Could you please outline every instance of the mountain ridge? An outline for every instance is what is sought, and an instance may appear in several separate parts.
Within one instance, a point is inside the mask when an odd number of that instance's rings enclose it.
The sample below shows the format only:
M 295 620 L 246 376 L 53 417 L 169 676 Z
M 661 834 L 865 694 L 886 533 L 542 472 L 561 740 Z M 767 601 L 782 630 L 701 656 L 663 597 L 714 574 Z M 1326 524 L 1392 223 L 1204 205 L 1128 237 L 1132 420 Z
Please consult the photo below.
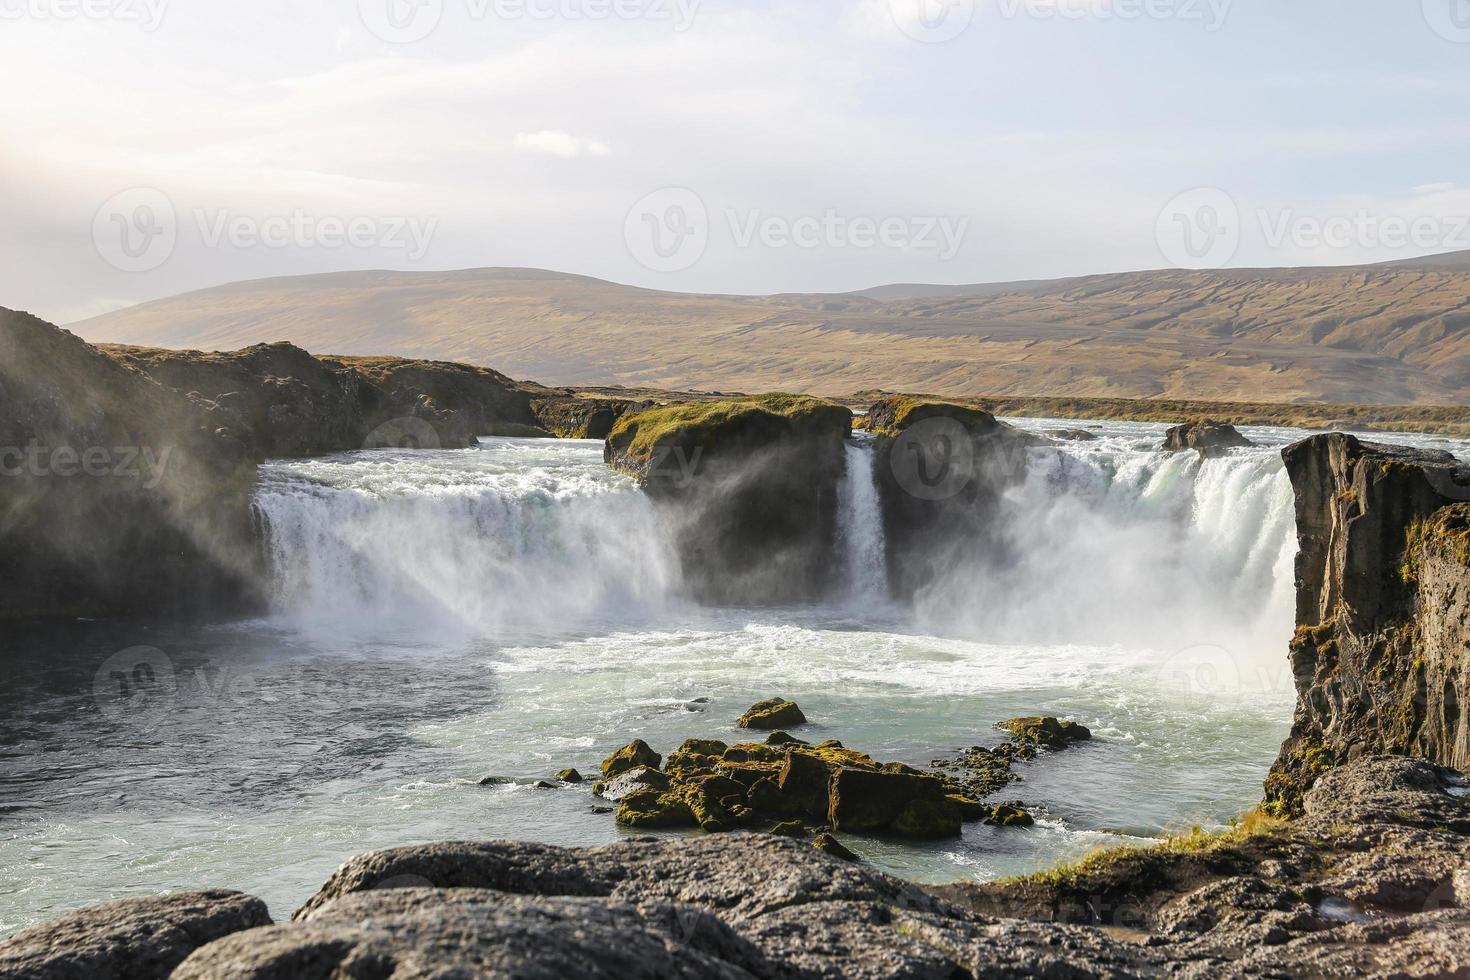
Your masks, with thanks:
M 1418 260 L 1365 266 L 1110 273 L 1053 280 L 965 285 L 894 284 L 846 293 L 743 295 L 671 292 L 549 270 L 500 268 L 423 272 L 371 270 L 241 281 L 161 299 L 70 325 L 88 341 L 228 350 L 285 339 L 319 353 L 396 355 L 470 362 L 549 384 L 736 390 L 792 390 L 837 396 L 864 389 L 922 390 L 944 395 L 988 394 L 1405 404 L 1470 405 L 1470 252 Z

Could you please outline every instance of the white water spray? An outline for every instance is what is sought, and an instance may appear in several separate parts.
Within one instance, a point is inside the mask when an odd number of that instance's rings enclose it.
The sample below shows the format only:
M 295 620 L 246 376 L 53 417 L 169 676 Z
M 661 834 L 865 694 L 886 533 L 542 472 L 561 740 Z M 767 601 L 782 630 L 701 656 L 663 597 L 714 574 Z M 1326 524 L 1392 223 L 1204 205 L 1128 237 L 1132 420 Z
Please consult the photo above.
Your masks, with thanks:
M 888 584 L 884 531 L 874 467 L 875 454 L 870 443 L 854 439 L 846 445 L 846 475 L 839 488 L 838 541 L 849 601 L 856 603 L 879 601 L 887 598 Z

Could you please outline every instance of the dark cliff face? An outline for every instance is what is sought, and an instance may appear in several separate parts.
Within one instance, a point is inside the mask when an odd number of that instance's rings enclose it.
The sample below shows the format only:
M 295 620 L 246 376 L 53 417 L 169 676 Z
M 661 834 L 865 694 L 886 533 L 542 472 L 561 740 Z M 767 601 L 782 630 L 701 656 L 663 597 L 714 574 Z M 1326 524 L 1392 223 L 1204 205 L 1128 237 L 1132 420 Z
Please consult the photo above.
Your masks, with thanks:
M 219 426 L 230 431 L 261 458 L 310 456 L 371 447 L 462 448 L 472 445 L 477 435 L 540 434 L 528 397 L 510 379 L 487 369 L 457 364 L 388 358 L 318 358 L 288 343 L 276 343 L 228 353 L 164 350 L 108 346 L 103 350 L 120 361 L 140 370 L 167 387 L 192 396 Z
M 973 567 L 976 561 L 1004 564 L 1006 549 L 1006 529 L 997 519 L 998 495 L 1025 478 L 1027 449 L 1045 441 L 998 421 L 989 412 L 961 405 L 899 397 L 882 400 L 869 409 L 866 428 L 875 436 L 875 468 L 883 515 L 890 583 L 895 596 L 908 600 L 938 577 L 960 567 Z
M 208 413 L 182 395 L 117 362 L 63 330 L 22 313 L 0 310 L 0 583 L 0 618 L 70 616 L 175 617 L 249 608 L 257 600 L 252 584 L 257 579 L 249 503 L 255 468 L 241 443 L 216 428 Z
M 1448 454 L 1365 443 L 1346 433 L 1313 437 L 1282 452 L 1295 490 L 1300 550 L 1296 565 L 1298 630 L 1291 645 L 1291 661 L 1299 698 L 1292 731 L 1267 781 L 1267 801 L 1281 813 L 1298 813 L 1303 792 L 1330 767 L 1373 753 L 1410 755 L 1461 768 L 1470 762 L 1470 732 L 1462 706 L 1470 695 L 1470 554 L 1465 547 L 1470 481 Z
M 610 465 L 637 478 L 671 523 L 686 587 L 701 602 L 725 605 L 779 605 L 814 600 L 829 592 L 834 583 L 838 484 L 845 474 L 845 446 L 853 415 L 842 405 L 801 396 L 768 395 L 731 401 L 669 406 L 623 415 L 606 441 L 605 456 Z

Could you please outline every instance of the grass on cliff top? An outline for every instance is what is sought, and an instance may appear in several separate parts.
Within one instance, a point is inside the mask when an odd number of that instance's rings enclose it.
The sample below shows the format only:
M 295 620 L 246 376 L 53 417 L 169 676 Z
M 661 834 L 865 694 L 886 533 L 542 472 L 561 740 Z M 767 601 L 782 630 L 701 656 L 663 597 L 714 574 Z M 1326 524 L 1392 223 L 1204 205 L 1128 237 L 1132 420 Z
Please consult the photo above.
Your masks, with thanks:
M 832 401 L 811 396 L 771 393 L 724 401 L 685 403 L 662 406 L 624 415 L 614 426 L 609 436 L 610 444 L 634 457 L 651 455 L 655 447 L 674 443 L 695 444 L 732 423 L 756 415 L 771 415 L 791 419 L 833 411 L 846 413 L 847 409 Z
M 942 402 L 984 410 L 1003 417 L 1016 417 L 1180 423 L 1210 419 L 1237 425 L 1275 425 L 1311 429 L 1345 429 L 1413 432 L 1463 437 L 1470 436 L 1470 407 L 1451 406 L 1232 402 L 1139 398 L 1015 396 L 978 396 L 971 398 L 927 398 L 921 395 L 895 396 L 917 402 Z M 895 395 L 881 390 L 856 393 L 849 402 L 864 406 Z
M 1107 873 L 1125 862 L 1184 855 L 1202 855 L 1217 850 L 1242 844 L 1252 839 L 1276 833 L 1290 822 L 1258 806 L 1234 820 L 1230 828 L 1218 831 L 1207 832 L 1195 827 L 1191 832 L 1170 836 L 1155 844 L 1140 846 L 1101 847 L 1073 862 L 1062 863 L 1049 870 L 997 880 L 994 885 L 1008 887 L 1034 885 L 1046 887 L 1080 887 L 1091 877 Z
M 874 433 L 896 434 L 907 427 L 916 413 L 922 413 L 923 418 L 940 416 L 958 419 L 967 423 L 971 423 L 983 420 L 988 423 L 990 419 L 990 413 L 976 405 L 953 400 L 902 395 L 886 398 L 871 408 L 891 409 L 893 415 L 892 424 L 879 426 L 870 414 L 866 427 Z

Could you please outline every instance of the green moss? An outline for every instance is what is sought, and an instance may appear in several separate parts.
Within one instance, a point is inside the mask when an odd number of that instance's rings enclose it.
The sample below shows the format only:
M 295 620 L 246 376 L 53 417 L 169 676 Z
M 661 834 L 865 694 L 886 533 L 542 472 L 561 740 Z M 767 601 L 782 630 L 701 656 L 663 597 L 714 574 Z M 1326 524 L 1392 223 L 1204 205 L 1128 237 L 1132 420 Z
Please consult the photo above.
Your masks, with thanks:
M 929 418 L 951 418 L 963 423 L 971 432 L 980 433 L 996 426 L 994 415 L 977 405 L 957 401 L 907 396 L 895 396 L 881 401 L 871 407 L 865 425 L 868 431 L 880 435 L 896 436 L 910 426 Z
M 631 460 L 644 461 L 651 459 L 660 447 L 692 447 L 713 443 L 722 430 L 761 418 L 795 420 L 807 419 L 835 424 L 851 422 L 851 411 L 833 401 L 809 396 L 772 393 L 731 400 L 667 405 L 627 414 L 618 420 L 608 437 L 608 445 Z

